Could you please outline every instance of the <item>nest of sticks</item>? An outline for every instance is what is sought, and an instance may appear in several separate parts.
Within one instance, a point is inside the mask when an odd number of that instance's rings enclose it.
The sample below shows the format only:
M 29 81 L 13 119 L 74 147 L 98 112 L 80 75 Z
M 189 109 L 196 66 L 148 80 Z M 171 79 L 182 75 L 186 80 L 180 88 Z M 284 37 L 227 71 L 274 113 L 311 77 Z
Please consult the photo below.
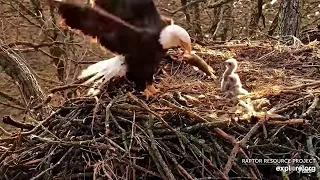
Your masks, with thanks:
M 319 154 L 320 142 L 319 138 L 320 126 L 318 107 L 319 102 L 318 89 L 320 82 L 316 81 L 306 84 L 275 90 L 270 84 L 262 91 L 249 98 L 254 99 L 266 98 L 271 103 L 259 109 L 255 105 L 256 111 L 250 113 L 240 104 L 234 104 L 230 100 L 222 98 L 219 93 L 219 79 L 208 79 L 201 71 L 196 71 L 188 65 L 178 61 L 167 60 L 162 66 L 164 72 L 157 76 L 161 92 L 154 98 L 148 101 L 137 93 L 132 93 L 131 86 L 122 80 L 113 80 L 99 97 L 76 97 L 66 100 L 64 104 L 33 125 L 20 124 L 9 117 L 4 118 L 4 122 L 22 128 L 18 133 L 10 133 L 2 129 L 6 137 L 0 138 L 0 176 L 4 179 L 163 179 L 231 179 L 240 177 L 244 179 L 283 179 L 288 177 L 292 179 L 307 178 L 316 180 L 319 176 Z M 280 162 L 281 159 L 297 159 L 289 164 L 294 166 L 316 167 L 316 171 L 307 173 L 290 172 L 282 173 L 276 170 L 276 166 L 283 166 L 288 165 Z M 216 77 L 224 71 L 221 64 L 225 58 L 213 58 L 203 52 L 202 56 L 215 71 Z M 244 46 L 235 51 L 245 53 L 263 54 L 271 49 Z M 243 84 L 257 75 L 253 73 L 239 72 Z M 282 52 L 258 61 L 269 61 L 277 56 L 288 57 Z M 75 86 L 58 87 L 51 91 L 55 93 Z M 249 159 L 260 159 L 265 162 L 248 161 Z M 314 161 L 302 162 L 303 159 L 311 159 Z M 171 58 L 178 57 L 171 54 Z

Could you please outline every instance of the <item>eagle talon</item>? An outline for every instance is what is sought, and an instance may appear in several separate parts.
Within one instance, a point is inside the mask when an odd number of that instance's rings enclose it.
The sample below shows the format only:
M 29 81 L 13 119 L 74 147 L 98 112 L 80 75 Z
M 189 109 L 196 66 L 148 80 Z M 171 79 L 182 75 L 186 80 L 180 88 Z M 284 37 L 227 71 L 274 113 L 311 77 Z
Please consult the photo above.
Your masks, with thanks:
M 148 100 L 153 94 L 146 88 L 143 93 L 143 95 L 145 95 L 146 96 L 146 100 Z
M 156 88 L 152 85 L 147 85 L 146 89 L 144 91 L 143 95 L 145 95 L 147 100 L 151 97 L 160 92 L 160 90 Z
M 153 86 L 155 85 L 150 85 L 148 88 L 151 92 L 155 94 L 160 92 L 161 91 Z

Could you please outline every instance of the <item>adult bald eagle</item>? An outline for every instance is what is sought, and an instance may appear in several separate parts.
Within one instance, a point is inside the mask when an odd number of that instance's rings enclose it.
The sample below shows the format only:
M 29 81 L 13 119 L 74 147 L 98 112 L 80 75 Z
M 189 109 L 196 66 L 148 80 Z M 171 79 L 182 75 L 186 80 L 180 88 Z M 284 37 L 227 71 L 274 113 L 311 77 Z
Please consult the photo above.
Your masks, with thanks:
M 180 46 L 184 49 L 186 53 L 190 53 L 192 48 L 189 34 L 182 27 L 172 24 L 165 27 L 152 0 L 95 0 L 93 7 L 67 2 L 62 2 L 57 0 L 53 0 L 66 24 L 72 28 L 80 30 L 85 34 L 95 38 L 105 47 L 111 51 L 120 55 L 110 60 L 106 60 L 93 65 L 81 73 L 81 78 L 96 74 L 95 78 L 102 76 L 107 75 L 106 80 L 118 74 L 122 76 L 125 71 L 127 78 L 135 83 L 135 89 L 139 91 L 143 90 L 147 98 L 159 91 L 153 86 L 153 76 L 159 66 L 160 61 L 164 58 L 166 52 L 170 47 Z

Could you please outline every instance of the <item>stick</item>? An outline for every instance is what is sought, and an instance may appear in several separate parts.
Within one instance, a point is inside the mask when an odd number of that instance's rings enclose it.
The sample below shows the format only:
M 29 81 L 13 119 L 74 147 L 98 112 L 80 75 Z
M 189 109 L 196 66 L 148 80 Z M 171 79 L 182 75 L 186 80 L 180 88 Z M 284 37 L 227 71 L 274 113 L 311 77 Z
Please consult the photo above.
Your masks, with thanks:
M 161 165 L 164 172 L 168 179 L 173 180 L 175 180 L 175 178 L 171 171 L 168 167 L 158 149 L 155 141 L 153 133 L 151 129 L 153 125 L 153 119 L 154 118 L 150 117 L 147 131 L 149 135 L 151 142 L 151 150 L 152 150 L 154 154 L 157 158 L 160 164 Z
M 50 93 L 54 93 L 60 91 L 72 88 L 77 88 L 81 86 L 85 87 L 89 87 L 90 86 L 79 84 L 66 84 L 68 85 L 60 86 L 56 87 L 49 90 Z
M 316 95 L 313 101 L 313 102 L 306 112 L 302 114 L 302 117 L 307 118 L 305 117 L 310 117 L 311 114 L 315 111 L 317 106 L 318 106 L 319 102 L 319 95 Z
M 3 119 L 3 123 L 19 128 L 24 129 L 30 130 L 34 128 L 36 126 L 34 126 L 30 124 L 25 124 L 18 121 L 14 120 L 9 116 L 4 116 Z
M 43 171 L 35 177 L 31 178 L 31 180 L 35 180 L 41 177 L 47 172 L 53 169 L 62 163 L 63 161 L 67 156 L 73 149 L 73 147 L 71 147 L 63 156 L 56 164 L 47 169 Z
M 290 119 L 292 120 L 280 121 L 269 121 L 264 124 L 268 125 L 295 125 L 308 124 L 309 122 L 308 120 L 302 119 Z
M 315 81 L 315 82 L 304 84 L 299 85 L 290 87 L 289 87 L 286 88 L 285 86 L 284 90 L 293 90 L 302 89 L 307 87 L 320 85 L 320 81 Z
M 7 131 L 1 126 L 0 125 L 0 130 L 1 134 L 0 135 L 2 135 L 2 134 L 6 136 L 12 136 L 10 135 L 12 134 Z

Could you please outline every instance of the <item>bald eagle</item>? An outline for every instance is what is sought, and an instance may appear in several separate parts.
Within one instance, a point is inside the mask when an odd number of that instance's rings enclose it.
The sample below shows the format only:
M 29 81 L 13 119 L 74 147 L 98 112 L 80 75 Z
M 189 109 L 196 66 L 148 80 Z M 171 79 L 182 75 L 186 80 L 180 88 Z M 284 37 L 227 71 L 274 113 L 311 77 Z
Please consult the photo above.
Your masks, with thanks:
M 109 79 L 117 75 L 121 76 L 125 72 L 127 79 L 135 83 L 135 89 L 139 91 L 143 91 L 147 98 L 153 95 L 159 91 L 153 85 L 153 76 L 159 67 L 160 62 L 164 57 L 168 49 L 173 47 L 180 46 L 184 49 L 186 53 L 190 54 L 192 49 L 190 37 L 186 30 L 179 26 L 174 24 L 164 26 L 153 0 L 95 0 L 94 4 L 92 7 L 74 3 L 51 0 L 58 8 L 59 12 L 67 25 L 74 29 L 81 30 L 84 34 L 92 36 L 98 40 L 102 46 L 119 55 L 112 59 L 99 62 L 84 70 L 80 76 L 82 78 L 95 75 L 92 79 L 107 75 L 105 79 Z

